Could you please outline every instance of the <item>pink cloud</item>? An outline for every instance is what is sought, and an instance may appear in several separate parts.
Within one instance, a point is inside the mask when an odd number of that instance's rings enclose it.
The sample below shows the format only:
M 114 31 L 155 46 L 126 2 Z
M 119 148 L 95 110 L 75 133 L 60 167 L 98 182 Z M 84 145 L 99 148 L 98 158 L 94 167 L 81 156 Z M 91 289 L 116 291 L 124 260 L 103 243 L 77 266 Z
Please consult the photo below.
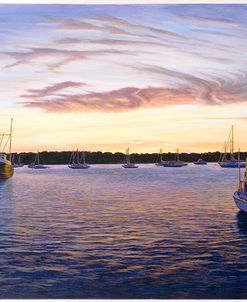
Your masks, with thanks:
M 37 98 L 46 97 L 47 95 L 51 95 L 56 92 L 60 91 L 67 88 L 78 87 L 85 86 L 86 84 L 84 83 L 68 81 L 63 82 L 50 85 L 45 87 L 41 89 L 30 89 L 26 92 L 28 92 L 28 94 L 21 95 L 21 97 L 30 98 Z
M 92 93 L 73 95 L 60 95 L 50 100 L 35 99 L 34 95 L 25 96 L 33 100 L 21 103 L 26 107 L 35 107 L 40 108 L 48 112 L 64 112 L 62 113 L 71 112 L 93 111 L 106 112 L 120 112 L 133 110 L 141 108 L 149 108 L 158 107 L 176 104 L 187 104 L 193 102 L 194 94 L 193 90 L 185 89 L 180 91 L 172 89 L 168 89 L 161 87 L 149 87 L 145 88 L 127 87 L 122 89 L 98 93 Z

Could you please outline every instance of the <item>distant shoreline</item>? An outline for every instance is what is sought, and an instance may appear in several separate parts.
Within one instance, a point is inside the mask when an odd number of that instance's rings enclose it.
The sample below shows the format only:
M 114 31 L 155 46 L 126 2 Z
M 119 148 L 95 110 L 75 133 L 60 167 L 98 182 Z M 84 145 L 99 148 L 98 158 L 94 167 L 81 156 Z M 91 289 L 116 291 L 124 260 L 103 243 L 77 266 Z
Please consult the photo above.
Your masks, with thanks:
M 123 163 L 125 154 L 120 152 L 100 152 L 102 151 L 93 152 L 85 151 L 86 162 L 92 164 L 119 164 Z M 39 152 L 41 163 L 51 165 L 61 165 L 68 164 L 72 151 L 45 151 Z M 218 151 L 214 152 L 196 153 L 181 153 L 179 156 L 180 160 L 187 162 L 192 162 L 196 161 L 200 158 L 208 162 L 218 162 L 221 153 Z M 158 153 L 132 153 L 130 158 L 132 163 L 154 163 L 157 161 Z M 14 153 L 16 161 L 20 154 L 21 163 L 25 164 L 29 164 L 34 161 L 36 153 L 32 152 L 22 152 L 18 153 Z M 175 153 L 163 153 L 163 161 L 175 160 Z M 241 159 L 245 159 L 247 156 L 247 152 L 241 152 Z M 237 158 L 237 152 L 235 157 Z

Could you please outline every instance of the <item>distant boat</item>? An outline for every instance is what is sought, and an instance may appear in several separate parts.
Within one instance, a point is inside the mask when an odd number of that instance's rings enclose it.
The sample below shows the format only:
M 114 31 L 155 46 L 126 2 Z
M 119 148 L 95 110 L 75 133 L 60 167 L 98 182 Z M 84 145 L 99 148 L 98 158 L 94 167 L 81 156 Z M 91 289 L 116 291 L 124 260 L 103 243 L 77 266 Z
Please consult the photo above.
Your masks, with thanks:
M 157 158 L 155 165 L 159 167 L 159 166 L 163 166 L 165 162 L 165 160 L 164 162 L 162 157 L 163 153 L 162 150 L 161 148 Z
M 201 159 L 199 159 L 195 162 L 193 163 L 196 165 L 207 165 L 207 162 L 200 158 Z
M 14 172 L 14 170 L 11 162 L 12 156 L 11 150 L 12 146 L 12 131 L 13 119 L 11 119 L 10 132 L 11 133 L 5 134 L 6 133 L 0 134 L 0 180 L 5 180 L 13 176 Z M 9 145 L 9 155 L 7 156 L 5 149 L 8 143 Z
M 242 177 L 241 179 L 240 164 L 239 166 L 239 186 L 237 191 L 233 193 L 233 198 L 236 204 L 239 209 L 245 212 L 247 212 L 247 158 L 246 160 L 246 168 L 243 179 Z M 240 163 L 240 161 L 238 162 Z
M 28 165 L 28 168 L 37 169 L 45 169 L 49 167 L 42 164 L 40 164 L 39 153 L 38 151 L 35 158 L 35 161 Z
M 126 153 L 124 161 L 125 163 L 121 166 L 124 168 L 138 168 L 138 165 L 134 165 L 136 164 L 130 162 L 130 161 L 129 146 L 126 150 Z
M 228 139 L 228 141 L 224 143 L 224 149 L 220 157 L 218 164 L 223 168 L 238 168 L 240 165 L 240 168 L 244 168 L 246 163 L 240 160 L 239 162 L 238 160 L 234 158 L 234 129 L 232 125 Z M 228 157 L 228 153 L 230 158 L 226 158 Z
M 179 160 L 179 149 L 177 149 L 177 154 L 176 152 L 175 160 L 173 161 L 169 161 L 164 163 L 163 166 L 166 167 L 182 167 L 187 165 L 188 164 L 184 162 Z
M 76 152 L 72 152 L 68 167 L 72 169 L 86 169 L 90 168 L 90 165 L 86 163 L 85 158 L 85 153 L 83 150 L 82 155 L 82 163 L 80 159 L 80 154 L 78 150 Z
M 17 163 L 15 161 L 15 156 L 13 153 L 13 159 L 12 160 L 14 169 L 15 168 L 23 167 L 24 165 L 25 164 L 21 163 L 20 155 L 19 155 Z

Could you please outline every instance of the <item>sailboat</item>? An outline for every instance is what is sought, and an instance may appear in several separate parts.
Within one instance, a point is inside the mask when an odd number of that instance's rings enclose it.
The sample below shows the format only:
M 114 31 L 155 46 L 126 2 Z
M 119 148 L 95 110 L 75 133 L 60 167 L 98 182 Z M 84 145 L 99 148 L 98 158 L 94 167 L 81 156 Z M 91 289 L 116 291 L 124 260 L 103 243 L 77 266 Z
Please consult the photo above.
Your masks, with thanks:
M 228 141 L 224 143 L 224 153 L 221 154 L 218 164 L 223 168 L 238 168 L 240 165 L 240 168 L 244 168 L 246 163 L 240 160 L 239 162 L 238 160 L 234 158 L 234 129 L 232 125 L 228 139 Z M 228 157 L 228 152 L 230 156 L 230 158 L 226 158 Z M 229 148 L 229 153 L 228 151 Z
M 14 169 L 15 168 L 23 167 L 24 165 L 25 164 L 21 163 L 20 155 L 19 155 L 17 163 L 15 161 L 15 154 L 13 154 L 13 159 L 12 160 Z
M 80 156 L 78 149 L 76 152 L 72 152 L 68 167 L 72 169 L 86 169 L 90 168 L 90 165 L 86 163 L 85 158 L 85 153 L 83 150 L 82 155 L 82 161 L 81 163 Z
M 165 160 L 164 162 L 162 157 L 163 153 L 162 150 L 161 148 L 157 158 L 155 165 L 159 167 L 159 166 L 163 166 L 165 162 Z
M 176 152 L 175 160 L 173 161 L 169 161 L 163 164 L 164 167 L 182 167 L 187 165 L 188 164 L 182 161 L 180 161 L 179 156 L 179 149 L 177 149 L 177 154 Z
M 126 150 L 126 153 L 124 161 L 125 163 L 121 166 L 124 168 L 138 168 L 138 165 L 136 165 L 130 162 L 130 161 L 129 146 Z
M 14 170 L 11 162 L 12 156 L 12 150 L 11 152 L 12 144 L 12 131 L 13 119 L 11 119 L 10 132 L 7 134 L 4 133 L 0 134 L 0 180 L 5 180 L 13 176 Z M 8 157 L 5 151 L 5 150 L 8 144 L 9 144 L 9 154 Z
M 241 178 L 240 163 L 240 151 L 238 154 L 238 161 L 239 167 L 238 165 L 239 170 L 237 171 L 239 171 L 238 176 L 239 174 L 239 183 L 238 190 L 234 192 L 233 197 L 237 207 L 241 210 L 245 212 L 247 212 L 247 160 L 246 158 L 246 163 L 245 167 L 246 167 L 245 171 L 244 176 L 245 177 Z
M 28 165 L 28 168 L 37 169 L 45 169 L 49 167 L 42 164 L 40 164 L 39 153 L 38 151 L 35 158 L 35 161 Z

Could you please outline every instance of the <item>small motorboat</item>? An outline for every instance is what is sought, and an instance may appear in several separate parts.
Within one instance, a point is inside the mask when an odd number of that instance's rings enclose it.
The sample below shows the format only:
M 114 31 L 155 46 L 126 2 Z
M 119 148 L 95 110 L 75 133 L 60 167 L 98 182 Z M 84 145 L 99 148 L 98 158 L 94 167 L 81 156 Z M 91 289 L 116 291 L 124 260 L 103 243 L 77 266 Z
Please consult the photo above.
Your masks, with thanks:
M 124 164 L 121 166 L 124 168 L 138 168 L 138 165 L 135 164 L 130 162 L 130 161 L 129 146 L 126 150 L 126 156 L 125 154 Z
M 193 163 L 196 165 L 207 165 L 207 162 L 200 158 L 201 159 L 199 159 L 195 162 Z
M 28 167 L 29 168 L 33 168 L 35 164 L 35 162 L 33 162 L 29 164 Z

